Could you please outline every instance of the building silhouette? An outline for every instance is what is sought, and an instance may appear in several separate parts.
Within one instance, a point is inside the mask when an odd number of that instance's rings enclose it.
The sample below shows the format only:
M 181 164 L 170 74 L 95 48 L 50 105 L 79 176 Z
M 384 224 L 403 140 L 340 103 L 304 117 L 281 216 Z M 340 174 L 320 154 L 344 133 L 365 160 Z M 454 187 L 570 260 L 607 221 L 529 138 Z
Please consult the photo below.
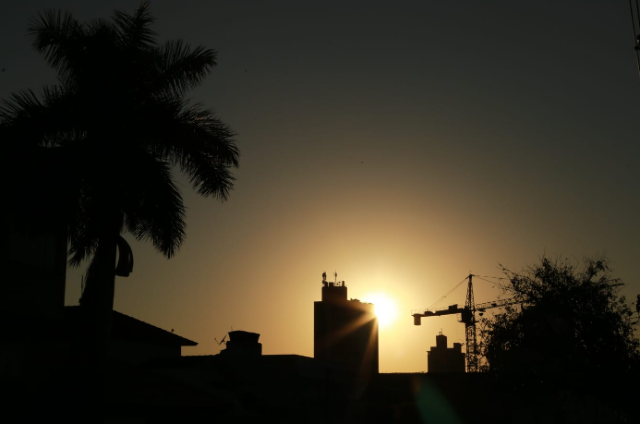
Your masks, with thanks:
M 7 314 L 21 319 L 54 320 L 62 319 L 62 308 L 64 304 L 67 258 L 67 234 L 64 225 L 44 219 L 28 226 L 25 218 L 20 218 L 21 210 L 3 212 L 2 240 L 0 242 L 0 263 L 2 267 L 2 284 L 0 284 L 0 314 Z
M 357 377 L 368 377 L 378 374 L 378 322 L 374 312 L 374 305 L 354 299 L 348 300 L 347 295 L 347 288 L 344 282 L 326 282 L 326 274 L 323 273 L 322 300 L 314 302 L 314 358 L 321 361 L 335 366 Z
M 254 357 L 260 357 L 262 354 L 262 344 L 258 342 L 260 334 L 251 332 L 237 330 L 228 332 L 229 340 L 225 344 L 226 348 L 219 353 L 222 355 L 227 355 L 247 357 L 251 358 Z
M 436 336 L 436 346 L 432 346 L 428 354 L 428 373 L 465 373 L 465 355 L 461 350 L 461 343 L 454 343 L 452 348 L 447 348 L 447 337 L 441 333 Z

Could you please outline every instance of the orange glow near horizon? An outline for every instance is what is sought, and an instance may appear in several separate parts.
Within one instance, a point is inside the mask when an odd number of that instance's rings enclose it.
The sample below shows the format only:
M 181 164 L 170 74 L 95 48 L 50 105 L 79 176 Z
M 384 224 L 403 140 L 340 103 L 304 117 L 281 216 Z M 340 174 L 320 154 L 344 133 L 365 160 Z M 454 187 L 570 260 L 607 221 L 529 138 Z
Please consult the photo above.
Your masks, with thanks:
M 388 327 L 396 321 L 398 314 L 398 310 L 397 305 L 394 299 L 382 292 L 369 293 L 364 299 L 364 301 L 375 304 L 375 313 L 378 319 L 379 325 L 382 329 Z

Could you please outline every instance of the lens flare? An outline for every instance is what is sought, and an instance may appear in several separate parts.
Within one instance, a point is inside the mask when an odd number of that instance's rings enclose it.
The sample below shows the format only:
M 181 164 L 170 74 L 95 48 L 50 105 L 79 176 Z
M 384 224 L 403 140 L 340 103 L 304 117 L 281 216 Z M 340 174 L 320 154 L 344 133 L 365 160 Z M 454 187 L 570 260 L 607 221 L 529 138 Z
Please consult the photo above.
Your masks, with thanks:
M 383 293 L 371 293 L 370 295 L 366 296 L 364 300 L 375 305 L 375 313 L 378 319 L 379 324 L 381 328 L 387 327 L 393 323 L 396 319 L 398 310 L 395 301 L 390 297 Z

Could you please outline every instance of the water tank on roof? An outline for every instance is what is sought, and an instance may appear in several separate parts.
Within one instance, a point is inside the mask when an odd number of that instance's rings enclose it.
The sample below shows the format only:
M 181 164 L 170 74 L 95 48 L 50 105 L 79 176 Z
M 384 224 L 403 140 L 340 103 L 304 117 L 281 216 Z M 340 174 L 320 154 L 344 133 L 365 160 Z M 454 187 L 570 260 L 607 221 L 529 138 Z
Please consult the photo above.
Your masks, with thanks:
M 244 331 L 237 330 L 235 331 L 228 332 L 230 341 L 234 342 L 243 343 L 257 343 L 259 339 L 260 335 L 259 333 L 255 333 Z

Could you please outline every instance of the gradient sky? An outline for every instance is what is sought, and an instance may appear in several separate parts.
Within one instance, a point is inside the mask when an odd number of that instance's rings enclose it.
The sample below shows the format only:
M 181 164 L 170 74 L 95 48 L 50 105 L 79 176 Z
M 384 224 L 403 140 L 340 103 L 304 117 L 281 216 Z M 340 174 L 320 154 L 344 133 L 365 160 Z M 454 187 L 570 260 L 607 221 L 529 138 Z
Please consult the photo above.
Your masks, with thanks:
M 501 277 L 499 263 L 518 271 L 547 254 L 579 261 L 586 256 L 608 255 L 616 275 L 628 283 L 623 292 L 633 299 L 640 290 L 640 176 L 639 153 L 640 91 L 627 1 L 520 1 L 420 1 L 301 2 L 297 1 L 154 1 L 151 5 L 160 39 L 178 38 L 218 50 L 218 65 L 208 80 L 188 96 L 210 107 L 236 131 L 242 159 L 234 192 L 226 203 L 198 197 L 182 175 L 176 174 L 188 207 L 187 240 L 175 258 L 167 261 L 148 244 L 132 243 L 136 262 L 133 275 L 116 281 L 115 309 L 198 342 L 199 347 L 183 349 L 183 354 L 216 354 L 221 348 L 214 342 L 232 329 L 260 332 L 264 353 L 313 355 L 313 302 L 320 299 L 322 271 L 346 281 L 350 297 L 367 300 L 375 293 L 383 293 L 397 302 L 397 321 L 380 331 L 380 371 L 385 372 L 426 371 L 427 352 L 441 328 L 452 343 L 464 340 L 464 328 L 453 316 L 425 319 L 421 328 L 412 326 L 411 310 L 431 305 L 470 273 Z M 132 12 L 139 2 L 29 1 L 4 0 L 0 25 L 0 99 L 20 89 L 36 89 L 55 80 L 55 75 L 32 49 L 26 34 L 29 18 L 44 8 L 65 8 L 81 19 L 110 16 L 114 7 Z M 78 304 L 82 269 L 69 269 L 66 304 Z M 475 282 L 475 302 L 496 300 L 502 293 L 488 282 Z M 440 304 L 464 303 L 465 290 L 462 286 Z

